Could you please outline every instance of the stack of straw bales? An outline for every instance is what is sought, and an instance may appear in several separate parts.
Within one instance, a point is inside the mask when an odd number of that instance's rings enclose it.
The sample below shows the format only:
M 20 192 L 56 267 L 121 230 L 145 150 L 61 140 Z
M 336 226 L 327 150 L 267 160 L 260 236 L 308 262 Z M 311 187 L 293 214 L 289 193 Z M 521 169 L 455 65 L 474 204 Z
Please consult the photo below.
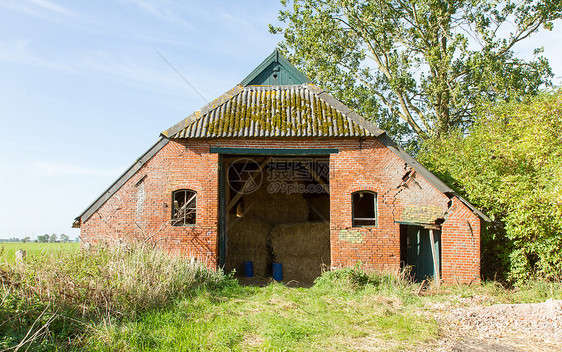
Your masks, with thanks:
M 282 263 L 283 269 L 283 281 L 295 280 L 301 282 L 313 282 L 322 272 L 322 264 L 330 265 L 330 236 L 329 223 L 325 222 L 309 222 L 305 223 L 283 224 L 274 227 L 271 231 L 271 243 L 274 256 L 276 262 Z
M 269 260 L 269 234 L 273 226 L 263 220 L 247 217 L 234 219 L 229 228 L 228 237 L 228 253 L 226 257 L 226 272 L 236 269 L 236 273 L 243 274 L 243 261 L 252 261 L 254 268 L 254 274 L 258 276 L 265 276 L 267 271 L 267 267 Z
M 256 192 L 243 196 L 244 206 L 244 216 L 260 219 L 275 225 L 289 223 L 304 222 L 308 220 L 309 212 L 309 207 L 307 202 L 301 193 L 286 194 L 284 193 L 270 193 L 267 189 L 267 185 L 263 184 Z

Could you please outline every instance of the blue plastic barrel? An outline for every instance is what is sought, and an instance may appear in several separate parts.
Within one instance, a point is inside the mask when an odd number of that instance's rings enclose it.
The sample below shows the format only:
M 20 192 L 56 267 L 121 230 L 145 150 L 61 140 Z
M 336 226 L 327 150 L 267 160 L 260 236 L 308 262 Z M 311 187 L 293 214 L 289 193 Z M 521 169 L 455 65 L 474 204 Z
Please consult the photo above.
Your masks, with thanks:
M 253 277 L 253 262 L 251 261 L 244 261 L 243 263 L 243 267 L 244 277 Z
M 277 281 L 281 281 L 283 279 L 282 270 L 282 263 L 273 263 L 273 279 Z

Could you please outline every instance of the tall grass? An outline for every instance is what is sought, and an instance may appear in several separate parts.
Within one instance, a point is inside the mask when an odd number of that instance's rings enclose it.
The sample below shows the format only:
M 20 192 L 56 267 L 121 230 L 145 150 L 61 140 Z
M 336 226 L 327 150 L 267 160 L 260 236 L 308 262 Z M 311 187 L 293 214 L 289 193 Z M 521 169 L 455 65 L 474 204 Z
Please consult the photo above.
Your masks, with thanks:
M 192 264 L 177 257 L 172 257 L 158 250 L 148 249 L 138 246 L 127 250 L 109 249 L 98 249 L 94 251 L 61 252 L 28 257 L 24 263 L 14 264 L 5 263 L 0 265 L 0 297 L 2 305 L 0 311 L 0 336 L 4 337 L 0 343 L 0 347 L 13 347 L 15 343 L 42 329 L 39 337 L 42 342 L 51 340 L 56 346 L 61 338 L 68 339 L 79 336 L 89 325 L 104 321 L 108 323 L 125 319 L 133 319 L 147 310 L 164 308 L 176 299 L 186 298 L 197 290 L 204 288 L 217 289 L 229 284 L 233 281 L 221 273 L 212 271 L 199 264 Z
M 399 350 L 426 343 L 439 337 L 438 325 L 428 309 L 435 301 L 472 302 L 472 297 L 491 303 L 541 301 L 550 298 L 562 298 L 562 283 L 538 282 L 525 287 L 505 288 L 498 284 L 429 286 L 422 295 L 420 283 L 413 283 L 406 273 L 377 274 L 363 271 L 358 267 L 325 272 L 310 288 L 292 288 L 276 283 L 261 287 L 240 286 L 233 278 L 156 250 L 135 246 L 127 250 L 97 248 L 93 251 L 58 252 L 53 254 L 31 255 L 24 264 L 0 262 L 0 350 L 46 350 L 50 351 L 183 350 L 331 350 L 335 351 L 360 349 Z

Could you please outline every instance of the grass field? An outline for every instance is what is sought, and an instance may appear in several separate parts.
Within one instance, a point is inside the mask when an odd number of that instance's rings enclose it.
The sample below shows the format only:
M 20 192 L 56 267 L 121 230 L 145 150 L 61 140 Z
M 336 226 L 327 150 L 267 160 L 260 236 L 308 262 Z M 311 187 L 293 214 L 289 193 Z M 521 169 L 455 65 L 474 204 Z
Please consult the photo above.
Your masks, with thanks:
M 242 286 L 233 278 L 160 252 L 145 249 L 80 251 L 77 244 L 4 244 L 4 261 L 0 265 L 0 350 L 28 349 L 33 351 L 317 351 L 375 350 L 379 351 L 432 350 L 436 342 L 443 338 L 431 308 L 442 301 L 455 305 L 476 298 L 489 304 L 500 303 L 543 302 L 548 298 L 562 299 L 562 283 L 539 281 L 512 290 L 494 282 L 475 285 L 444 285 L 439 288 L 431 286 L 424 295 L 417 294 L 420 286 L 397 274 L 383 275 L 348 269 L 326 272 L 309 288 L 296 288 L 273 282 L 264 287 Z M 12 253 L 20 247 L 28 251 L 33 259 L 19 266 L 9 262 L 7 253 Z
M 417 345 L 438 337 L 438 326 L 432 318 L 416 314 L 414 301 L 405 306 L 400 295 L 409 293 L 400 289 L 387 296 L 382 286 L 368 285 L 358 289 L 339 287 L 290 288 L 276 282 L 264 287 L 234 286 L 218 295 L 208 292 L 200 294 L 193 298 L 174 303 L 172 307 L 147 313 L 137 320 L 111 325 L 104 324 L 95 327 L 92 342 L 88 349 L 99 351 L 126 350 L 135 351 L 167 350 L 206 351 L 348 351 L 361 349 L 363 344 L 375 342 L 381 347 L 388 346 L 384 350 L 399 350 L 404 347 Z
M 20 249 L 25 250 L 29 256 L 34 256 L 67 251 L 75 251 L 80 248 L 80 244 L 77 242 L 55 243 L 42 243 L 28 242 L 24 243 L 18 242 L 0 242 L 0 262 L 13 262 L 15 258 L 14 253 Z

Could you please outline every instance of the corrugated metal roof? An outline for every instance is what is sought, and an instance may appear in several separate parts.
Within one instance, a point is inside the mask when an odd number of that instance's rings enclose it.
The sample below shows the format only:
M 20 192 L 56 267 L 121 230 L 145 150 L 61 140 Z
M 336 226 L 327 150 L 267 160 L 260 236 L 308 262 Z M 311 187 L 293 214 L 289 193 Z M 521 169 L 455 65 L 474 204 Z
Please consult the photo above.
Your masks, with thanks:
M 378 136 L 382 131 L 363 120 L 358 122 L 356 116 L 350 116 L 351 110 L 323 92 L 318 89 L 312 89 L 309 84 L 288 86 L 249 86 L 241 88 L 239 92 L 220 104 L 215 106 L 183 126 L 179 131 L 167 131 L 163 133 L 174 138 L 267 137 L 347 137 Z

